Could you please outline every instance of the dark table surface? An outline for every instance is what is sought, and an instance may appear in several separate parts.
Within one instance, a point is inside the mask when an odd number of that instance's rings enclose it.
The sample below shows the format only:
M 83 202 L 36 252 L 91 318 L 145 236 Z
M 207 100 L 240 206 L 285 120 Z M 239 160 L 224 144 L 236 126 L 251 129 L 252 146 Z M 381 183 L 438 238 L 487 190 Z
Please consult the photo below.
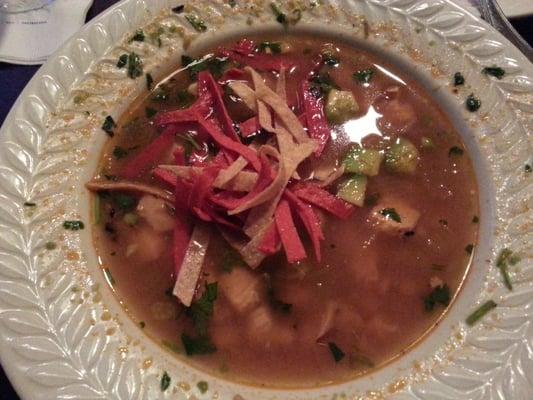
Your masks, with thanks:
M 6 117 L 10 109 L 20 93 L 38 69 L 40 66 L 26 66 L 14 65 L 0 62 L 0 87 L 2 91 L 0 97 L 0 127 Z M 516 28 L 526 39 L 529 43 L 533 45 L 533 16 L 511 20 L 513 24 Z M 19 398 L 11 386 L 0 365 L 0 400 L 18 400 Z M 88 21 L 119 0 L 94 0 L 94 3 L 88 13 L 87 19 Z

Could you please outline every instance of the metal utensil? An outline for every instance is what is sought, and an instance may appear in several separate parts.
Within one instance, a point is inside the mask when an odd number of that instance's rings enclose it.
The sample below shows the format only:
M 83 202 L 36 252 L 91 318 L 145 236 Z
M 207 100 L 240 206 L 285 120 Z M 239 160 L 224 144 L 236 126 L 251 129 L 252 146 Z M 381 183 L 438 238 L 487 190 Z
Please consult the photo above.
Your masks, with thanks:
M 469 0 L 480 12 L 483 19 L 495 28 L 512 43 L 533 63 L 533 49 L 520 35 L 514 28 L 505 16 L 501 8 L 495 0 Z

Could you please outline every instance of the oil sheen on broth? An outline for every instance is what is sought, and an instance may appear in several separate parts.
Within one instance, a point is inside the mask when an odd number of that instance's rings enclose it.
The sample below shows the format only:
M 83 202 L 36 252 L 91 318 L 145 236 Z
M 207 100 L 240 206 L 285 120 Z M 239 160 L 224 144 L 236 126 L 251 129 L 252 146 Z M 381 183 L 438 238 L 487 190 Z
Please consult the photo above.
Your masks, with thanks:
M 149 201 L 139 209 L 140 194 L 99 192 L 102 218 L 94 230 L 96 246 L 104 266 L 113 275 L 114 289 L 130 314 L 146 333 L 162 344 L 178 352 L 195 366 L 231 379 L 269 386 L 310 386 L 346 380 L 378 367 L 406 351 L 424 336 L 437 322 L 460 287 L 466 273 L 477 236 L 478 197 L 472 164 L 459 136 L 445 114 L 420 86 L 374 55 L 343 44 L 310 37 L 252 37 L 256 44 L 268 42 L 262 50 L 305 60 L 287 75 L 287 105 L 298 105 L 298 84 L 306 78 L 303 65 L 321 57 L 321 65 L 313 80 L 318 90 L 351 90 L 358 107 L 353 116 L 339 124 L 330 122 L 332 137 L 321 157 L 305 161 L 298 170 L 302 181 L 340 164 L 354 144 L 384 152 L 401 137 L 417 149 L 416 167 L 411 173 L 399 172 L 383 161 L 378 174 L 369 177 L 364 204 L 347 219 L 339 219 L 320 211 L 325 240 L 321 243 L 322 259 L 318 265 L 306 235 L 302 235 L 308 256 L 304 261 L 289 265 L 283 251 L 264 259 L 259 268 L 250 269 L 219 234 L 213 233 L 198 286 L 218 282 L 218 294 L 206 330 L 216 352 L 188 357 L 183 354 L 181 335 L 195 330 L 190 314 L 171 293 L 175 278 L 172 256 L 172 229 L 160 210 L 150 211 Z M 153 122 L 154 115 L 188 105 L 194 99 L 187 89 L 192 83 L 189 71 L 177 71 L 140 98 L 119 121 L 115 134 L 104 149 L 98 178 L 113 180 L 128 161 L 156 136 L 158 131 Z M 224 90 L 224 100 L 233 121 L 241 122 L 253 115 L 230 90 Z M 182 144 L 197 160 L 209 157 L 209 147 L 188 138 Z M 387 222 L 377 222 L 381 216 L 385 221 L 395 220 L 398 213 L 404 224 L 391 228 Z M 276 73 L 262 73 L 270 86 L 275 87 Z M 154 179 L 148 170 L 138 181 L 154 185 Z M 154 217 L 159 229 L 154 229 L 145 219 Z

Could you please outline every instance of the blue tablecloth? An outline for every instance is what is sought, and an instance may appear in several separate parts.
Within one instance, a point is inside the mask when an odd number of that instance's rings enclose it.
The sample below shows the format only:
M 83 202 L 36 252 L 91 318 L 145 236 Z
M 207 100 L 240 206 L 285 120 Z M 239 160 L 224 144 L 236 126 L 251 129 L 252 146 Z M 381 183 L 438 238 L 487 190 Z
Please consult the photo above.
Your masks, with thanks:
M 39 66 L 23 66 L 0 63 L 0 125 L 2 124 L 14 102 L 27 83 L 39 68 Z M 533 16 L 513 21 L 513 23 L 526 39 L 533 45 Z M 0 399 L 5 400 L 18 400 L 18 397 L 12 388 L 1 367 L 0 368 Z M 92 18 L 119 0 L 94 0 L 94 4 L 91 8 L 88 14 L 88 20 Z

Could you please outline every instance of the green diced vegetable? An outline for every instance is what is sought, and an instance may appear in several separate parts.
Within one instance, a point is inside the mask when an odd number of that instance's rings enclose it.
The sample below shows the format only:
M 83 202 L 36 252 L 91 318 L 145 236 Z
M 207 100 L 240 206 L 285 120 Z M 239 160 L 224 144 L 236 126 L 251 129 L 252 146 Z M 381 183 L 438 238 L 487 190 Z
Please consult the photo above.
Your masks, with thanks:
M 161 391 L 165 391 L 169 388 L 171 381 L 171 379 L 167 372 L 165 371 L 162 376 L 160 384 Z
M 352 92 L 350 91 L 342 91 L 333 88 L 329 91 L 325 107 L 325 113 L 329 122 L 337 124 L 341 124 L 355 116 L 359 109 L 359 107 Z
M 412 142 L 404 138 L 400 138 L 385 152 L 385 163 L 387 167 L 393 171 L 401 173 L 414 173 L 417 167 L 419 154 L 417 149 Z
M 490 67 L 486 67 L 482 69 L 482 71 L 484 74 L 493 76 L 500 80 L 501 79 L 502 79 L 505 74 L 505 70 L 500 67 L 494 66 Z
M 190 14 L 185 16 L 186 19 L 196 31 L 200 32 L 204 32 L 208 29 L 204 21 L 196 15 L 194 14 Z
M 366 176 L 360 175 L 353 175 L 341 184 L 336 195 L 340 198 L 350 203 L 360 207 L 364 206 L 365 194 L 368 180 Z
M 207 382 L 205 381 L 201 381 L 197 383 L 197 387 L 202 394 L 204 394 L 208 391 L 208 387 L 209 387 Z
M 472 326 L 485 316 L 486 314 L 498 306 L 497 305 L 493 300 L 489 300 L 483 304 L 476 310 L 466 318 L 466 323 L 470 326 Z
M 143 30 L 137 30 L 133 37 L 132 37 L 130 41 L 136 41 L 143 42 L 145 39 L 145 35 Z
M 84 223 L 81 221 L 66 221 L 62 224 L 65 229 L 74 231 L 83 230 L 84 228 Z
M 375 149 L 366 149 L 356 145 L 350 149 L 350 150 L 343 160 L 343 164 L 346 172 L 369 176 L 374 176 L 378 174 L 380 166 L 384 156 L 383 153 Z
M 124 223 L 125 223 L 130 226 L 134 226 L 138 223 L 139 219 L 138 215 L 134 213 L 126 213 L 123 218 Z
M 470 94 L 467 98 L 465 102 L 465 105 L 468 111 L 473 112 L 477 111 L 481 106 L 481 100 L 478 98 L 473 95 L 475 94 Z
M 457 86 L 464 85 L 465 81 L 465 79 L 461 72 L 456 72 L 454 75 L 454 86 Z
M 434 309 L 435 305 L 440 304 L 446 307 L 449 305 L 451 297 L 450 296 L 450 289 L 445 283 L 443 286 L 439 286 L 434 288 L 432 292 L 424 299 L 424 306 L 426 311 L 431 311 Z
M 333 342 L 328 342 L 328 346 L 333 358 L 336 363 L 340 362 L 345 356 L 345 353 Z

